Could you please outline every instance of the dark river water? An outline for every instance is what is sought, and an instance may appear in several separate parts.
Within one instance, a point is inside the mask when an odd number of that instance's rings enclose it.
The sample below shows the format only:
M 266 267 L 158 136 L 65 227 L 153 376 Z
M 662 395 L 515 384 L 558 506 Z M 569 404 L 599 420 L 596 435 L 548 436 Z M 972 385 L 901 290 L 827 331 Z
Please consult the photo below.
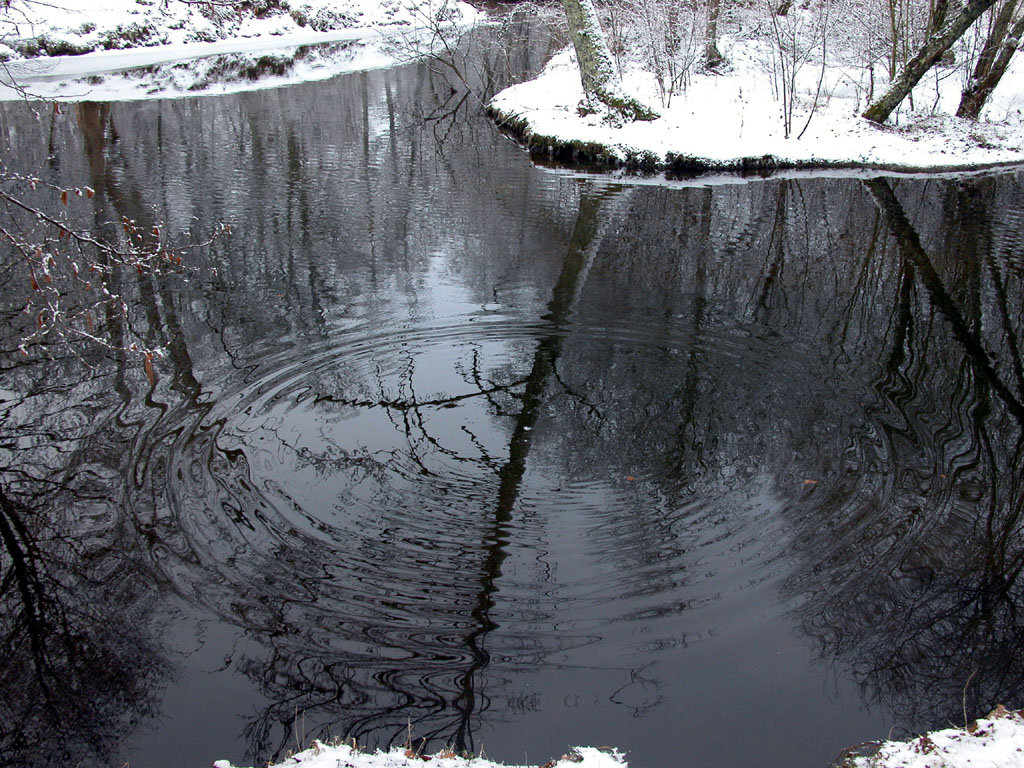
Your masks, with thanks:
M 128 303 L 127 317 L 106 319 L 107 338 L 163 347 L 150 380 L 138 355 L 59 345 L 18 356 L 29 277 L 17 257 L 5 250 L 0 428 L 0 652 L 0 762 L 6 765 L 206 766 L 219 757 L 250 765 L 280 758 L 314 737 L 353 737 L 370 747 L 412 741 L 434 751 L 448 744 L 507 762 L 543 763 L 575 744 L 618 746 L 635 766 L 824 768 L 843 746 L 981 715 L 998 702 L 1023 706 L 1024 400 L 1024 176 L 1003 172 L 956 178 L 802 178 L 642 186 L 535 167 L 440 70 L 415 65 L 240 95 L 71 106 L 56 114 L 10 103 L 0 110 L 4 163 L 64 186 L 91 185 L 97 195 L 73 199 L 67 213 L 116 238 L 122 216 L 198 243 L 229 222 L 233 232 L 187 256 L 185 270 L 113 273 L 107 286 Z M 541 65 L 551 45 L 523 43 L 489 47 L 464 64 L 479 94 Z

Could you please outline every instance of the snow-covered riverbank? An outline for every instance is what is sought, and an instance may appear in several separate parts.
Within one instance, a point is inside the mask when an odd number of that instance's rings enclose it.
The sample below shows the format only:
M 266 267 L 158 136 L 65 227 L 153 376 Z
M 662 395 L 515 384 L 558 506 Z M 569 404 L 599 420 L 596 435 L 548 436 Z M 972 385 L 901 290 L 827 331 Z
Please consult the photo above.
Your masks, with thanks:
M 317 742 L 309 749 L 301 752 L 278 764 L 273 768 L 338 768 L 342 765 L 346 768 L 420 768 L 427 763 L 434 768 L 526 768 L 518 766 L 504 766 L 481 757 L 467 759 L 443 752 L 432 756 L 422 756 L 408 750 L 397 748 L 388 751 L 371 753 L 359 751 L 347 745 L 330 746 Z M 547 762 L 543 768 L 626 768 L 626 760 L 616 751 L 586 747 L 578 747 L 559 759 Z M 221 760 L 214 763 L 214 768 L 233 768 L 229 761 Z
M 685 90 L 663 106 L 655 77 L 637 68 L 627 68 L 623 75 L 625 89 L 661 112 L 659 120 L 612 124 L 600 114 L 579 115 L 578 106 L 584 95 L 571 47 L 555 57 L 537 79 L 507 88 L 491 101 L 492 114 L 536 152 L 646 170 L 677 170 L 816 167 L 904 170 L 953 170 L 1024 162 L 1024 69 L 1018 59 L 994 94 L 982 120 L 974 122 L 953 117 L 960 94 L 961 79 L 938 67 L 916 88 L 918 111 L 904 110 L 896 124 L 879 127 L 858 116 L 866 105 L 867 88 L 862 74 L 852 69 L 804 67 L 796 79 L 797 98 L 788 136 L 771 64 L 772 52 L 765 40 L 724 38 L 719 46 L 731 65 L 721 72 L 695 72 Z
M 296 0 L 290 3 L 262 0 L 243 12 L 232 8 L 150 0 L 61 0 L 52 4 L 34 0 L 15 0 L 0 25 L 0 86 L 0 99 L 21 98 L 24 91 L 35 97 L 63 100 L 120 100 L 241 91 L 323 79 L 347 72 L 390 66 L 428 46 L 430 36 L 438 32 L 453 34 L 480 19 L 480 13 L 461 0 Z
M 907 741 L 884 741 L 870 756 L 852 756 L 839 763 L 838 768 L 1021 768 L 1024 764 L 1024 711 L 1010 712 L 1000 705 L 984 719 L 976 720 L 966 728 L 950 728 L 932 732 Z
M 907 741 L 888 741 L 870 745 L 867 756 L 851 753 L 838 759 L 832 768 L 1024 768 L 1024 710 L 1015 713 L 1000 706 L 986 718 L 978 720 L 966 728 L 953 728 L 935 731 Z M 435 768 L 506 768 L 482 757 L 467 759 L 443 752 L 433 756 L 424 756 L 399 748 L 386 752 L 366 753 L 346 745 L 330 746 L 317 742 L 311 747 L 278 764 L 273 768 L 417 768 L 428 762 Z M 548 762 L 540 768 L 627 768 L 627 760 L 614 750 L 579 747 L 559 759 Z M 234 768 L 228 760 L 214 762 L 214 768 Z M 688 764 L 684 756 L 680 755 L 680 764 Z
M 953 117 L 963 78 L 939 66 L 915 89 L 917 110 L 905 105 L 895 124 L 880 127 L 859 117 L 869 93 L 863 72 L 854 68 L 805 66 L 795 76 L 793 113 L 784 121 L 769 41 L 762 38 L 724 36 L 719 45 L 730 65 L 715 72 L 694 71 L 683 89 L 668 100 L 652 74 L 627 65 L 623 74 L 626 89 L 661 112 L 659 120 L 615 125 L 598 114 L 580 115 L 578 109 L 583 93 L 571 48 L 556 56 L 537 79 L 507 88 L 489 104 L 498 121 L 539 154 L 649 171 L 673 171 L 802 168 L 882 169 L 896 171 L 973 169 L 1024 163 L 1024 65 L 1014 62 L 978 123 Z M 328 78 L 347 72 L 390 66 L 423 49 L 423 35 L 464 27 L 481 18 L 481 13 L 459 0 L 261 0 L 244 13 L 221 7 L 151 0 L 63 0 L 55 5 L 35 0 L 15 0 L 0 35 L 0 58 L 7 58 L 0 81 L 17 83 L 35 97 L 71 100 L 120 100 L 241 91 Z M 21 98 L 20 90 L 0 87 L 0 99 Z M 44 55 L 70 51 L 90 51 L 80 55 Z

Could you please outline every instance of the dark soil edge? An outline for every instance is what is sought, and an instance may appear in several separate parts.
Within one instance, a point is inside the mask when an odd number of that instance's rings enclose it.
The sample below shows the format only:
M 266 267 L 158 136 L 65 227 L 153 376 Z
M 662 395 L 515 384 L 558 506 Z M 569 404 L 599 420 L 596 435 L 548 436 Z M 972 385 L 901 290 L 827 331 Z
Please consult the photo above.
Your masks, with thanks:
M 900 164 L 785 160 L 770 154 L 744 157 L 726 161 L 717 161 L 694 156 L 669 152 L 664 159 L 649 151 L 629 153 L 624 159 L 605 144 L 563 139 L 534 132 L 526 118 L 488 105 L 484 111 L 503 133 L 528 150 L 532 159 L 540 164 L 591 172 L 620 171 L 639 176 L 663 175 L 666 179 L 689 179 L 712 173 L 735 173 L 741 176 L 756 176 L 768 178 L 778 171 L 808 170 L 835 171 L 877 171 L 881 173 L 921 174 L 942 173 L 967 173 L 985 170 L 1010 169 L 1024 167 L 1024 162 L 994 162 L 989 164 L 916 166 Z

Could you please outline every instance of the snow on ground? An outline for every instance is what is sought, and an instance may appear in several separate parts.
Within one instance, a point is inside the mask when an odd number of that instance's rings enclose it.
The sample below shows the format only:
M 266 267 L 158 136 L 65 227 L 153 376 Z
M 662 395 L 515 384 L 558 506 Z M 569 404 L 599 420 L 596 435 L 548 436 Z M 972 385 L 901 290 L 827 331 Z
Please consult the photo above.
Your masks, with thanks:
M 1024 162 L 1024 66 L 1019 55 L 995 92 L 979 123 L 954 118 L 962 86 L 960 75 L 937 67 L 914 91 L 918 111 L 910 115 L 904 106 L 896 124 L 880 127 L 859 117 L 867 103 L 863 72 L 830 67 L 825 72 L 819 94 L 820 66 L 806 66 L 799 74 L 791 134 L 787 138 L 771 62 L 772 54 L 765 41 L 724 39 L 719 47 L 732 66 L 721 74 L 695 73 L 684 93 L 677 93 L 667 107 L 662 105 L 655 77 L 634 68 L 623 73 L 625 89 L 661 112 L 659 120 L 615 126 L 598 114 L 579 116 L 577 108 L 584 95 L 571 46 L 556 56 L 537 79 L 502 90 L 490 104 L 503 115 L 525 122 L 528 133 L 561 141 L 592 142 L 603 145 L 621 160 L 650 153 L 663 164 L 668 153 L 704 161 L 709 167 L 733 165 L 740 159 L 772 155 L 781 165 L 866 166 L 896 170 L 970 168 Z
M 1024 768 L 1024 711 L 1012 712 L 1000 706 L 984 719 L 977 720 L 967 728 L 954 728 L 932 732 L 906 742 L 884 741 L 871 756 L 851 756 L 834 764 L 839 768 Z M 297 754 L 271 768 L 421 768 L 428 763 L 433 768 L 504 768 L 500 764 L 481 758 L 464 759 L 445 752 L 432 756 L 420 756 L 399 747 L 388 752 L 365 753 L 346 745 L 330 746 L 316 741 L 312 748 Z M 541 768 L 627 768 L 627 762 L 619 752 L 578 746 L 561 759 L 547 763 Z M 214 768 L 233 768 L 228 760 L 219 760 L 213 764 Z
M 863 167 L 901 171 L 974 169 L 1024 162 L 1024 67 L 1019 56 L 995 92 L 979 123 L 952 118 L 962 85 L 960 71 L 936 68 L 915 90 L 916 113 L 903 106 L 895 123 L 880 127 L 858 117 L 868 100 L 864 69 L 804 65 L 798 74 L 796 106 L 787 133 L 771 49 L 764 39 L 723 38 L 719 46 L 730 64 L 721 74 L 695 72 L 683 91 L 664 104 L 654 76 L 634 68 L 624 72 L 624 88 L 663 113 L 659 120 L 614 126 L 597 114 L 579 116 L 577 108 L 583 95 L 571 48 L 555 56 L 538 79 L 506 89 L 490 102 L 503 116 L 517 119 L 535 136 L 603 145 L 621 159 L 646 157 L 665 164 L 673 155 L 720 167 L 735 167 L 745 158 L 772 157 L 776 166 Z M 231 92 L 327 78 L 346 72 L 388 66 L 423 48 L 423 29 L 428 37 L 438 18 L 461 25 L 473 24 L 481 14 L 458 0 L 257 0 L 261 14 L 167 0 L 13 0 L 0 29 L 0 100 L 20 98 L 22 91 L 1 85 L 14 81 L 35 97 L 71 100 L 119 100 Z M 91 51 L 80 55 L 42 55 L 67 51 Z
M 189 43 L 213 42 L 218 40 L 284 36 L 363 27 L 415 25 L 423 20 L 425 12 L 441 8 L 428 1 L 382 0 L 263 0 L 251 4 L 266 9 L 258 12 L 203 3 L 160 0 L 12 0 L 11 7 L 4 13 L 0 33 L 10 58 Z
M 469 26 L 481 16 L 474 8 L 458 0 L 260 0 L 266 11 L 239 13 L 237 9 L 165 0 L 15 0 L 0 19 L 0 100 L 21 98 L 23 91 L 8 86 L 14 82 L 34 97 L 71 100 L 122 100 L 247 90 L 331 77 L 344 72 L 388 66 L 418 50 L 433 30 Z
M 1024 768 L 1024 710 L 1011 712 L 1000 706 L 986 718 L 978 720 L 967 728 L 953 728 L 932 732 L 907 742 L 883 742 L 877 753 L 868 757 L 854 757 L 841 765 L 845 768 Z
M 395 64 L 395 58 L 388 50 L 388 39 L 377 29 L 360 29 L 327 33 L 311 38 L 298 35 L 286 40 L 225 41 L 221 43 L 177 44 L 155 49 L 150 48 L 121 51 L 108 51 L 54 60 L 33 59 L 7 65 L 16 82 L 32 97 L 60 101 L 117 101 L 228 93 L 282 86 L 333 77 L 342 73 L 386 67 Z M 21 99 L 22 91 L 9 87 L 0 87 L 0 100 Z
M 440 753 L 434 756 L 420 756 L 404 749 L 396 748 L 388 752 L 365 753 L 346 745 L 328 746 L 316 741 L 313 747 L 278 764 L 272 768 L 291 768 L 296 765 L 305 768 L 395 768 L 422 768 L 428 763 L 433 768 L 505 768 L 501 765 L 482 758 L 465 759 L 449 753 Z M 561 759 L 547 763 L 543 768 L 626 768 L 626 762 L 619 753 L 587 747 L 577 747 Z M 214 763 L 214 768 L 232 768 L 229 761 L 221 760 Z

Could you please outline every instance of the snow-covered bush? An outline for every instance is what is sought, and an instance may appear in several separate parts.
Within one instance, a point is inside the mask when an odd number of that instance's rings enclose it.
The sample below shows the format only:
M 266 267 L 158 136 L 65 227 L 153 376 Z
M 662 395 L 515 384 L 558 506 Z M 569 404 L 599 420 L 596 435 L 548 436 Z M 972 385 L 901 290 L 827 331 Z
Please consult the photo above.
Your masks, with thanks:
M 684 90 L 691 75 L 700 62 L 700 55 L 704 41 L 704 29 L 706 22 L 705 6 L 691 2 L 683 3 L 672 0 L 621 0 L 620 7 L 626 17 L 632 20 L 632 52 L 634 57 L 655 76 L 663 106 L 669 107 L 674 96 Z
M 110 50 L 117 50 L 141 46 L 161 44 L 164 40 L 158 29 L 154 25 L 133 22 L 128 24 L 120 25 L 114 29 L 103 32 L 100 36 L 100 44 L 103 49 Z
M 308 26 L 317 31 L 323 31 L 358 26 L 359 20 L 356 15 L 328 8 L 313 9 L 308 4 L 291 8 L 290 14 L 293 20 L 300 26 Z
M 77 55 L 93 50 L 93 46 L 87 42 L 64 37 L 43 34 L 37 37 L 11 40 L 11 47 L 22 56 L 28 58 L 44 56 Z

